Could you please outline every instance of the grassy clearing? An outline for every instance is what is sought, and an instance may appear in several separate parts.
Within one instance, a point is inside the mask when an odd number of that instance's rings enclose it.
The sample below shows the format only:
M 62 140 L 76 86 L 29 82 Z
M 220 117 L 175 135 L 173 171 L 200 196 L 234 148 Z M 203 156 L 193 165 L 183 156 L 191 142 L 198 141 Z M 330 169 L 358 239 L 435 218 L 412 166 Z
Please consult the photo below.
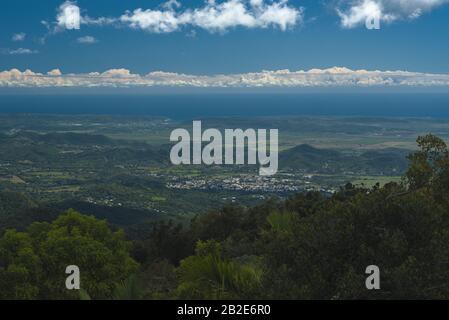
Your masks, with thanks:
M 352 184 L 357 185 L 362 185 L 362 184 L 366 187 L 372 187 L 377 183 L 378 183 L 382 186 L 390 182 L 395 182 L 397 183 L 401 181 L 401 177 L 399 176 L 359 176 L 361 177 L 356 177 L 356 179 L 352 181 Z
M 166 198 L 162 196 L 159 196 L 155 195 L 157 196 L 152 196 L 151 199 L 152 202 L 165 202 L 166 200 Z
M 80 186 L 58 186 L 60 187 L 50 188 L 46 190 L 47 193 L 51 193 L 68 192 L 75 193 L 80 191 Z

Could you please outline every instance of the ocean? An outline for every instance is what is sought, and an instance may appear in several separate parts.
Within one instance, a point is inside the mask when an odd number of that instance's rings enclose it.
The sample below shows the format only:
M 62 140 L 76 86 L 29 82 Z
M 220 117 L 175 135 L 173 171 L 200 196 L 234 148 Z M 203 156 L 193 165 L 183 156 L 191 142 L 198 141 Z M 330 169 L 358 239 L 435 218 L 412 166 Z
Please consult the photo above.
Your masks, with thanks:
M 435 93 L 416 94 L 412 93 L 398 93 L 332 94 L 328 93 L 324 94 L 309 93 L 305 94 L 266 94 L 262 93 L 250 94 L 240 94 L 26 94 L 22 95 L 10 94 L 0 95 L 0 113 L 78 114 L 142 115 L 149 116 L 167 117 L 173 119 L 196 119 L 216 117 L 300 116 L 351 116 L 374 117 L 416 117 L 449 118 L 449 94 Z

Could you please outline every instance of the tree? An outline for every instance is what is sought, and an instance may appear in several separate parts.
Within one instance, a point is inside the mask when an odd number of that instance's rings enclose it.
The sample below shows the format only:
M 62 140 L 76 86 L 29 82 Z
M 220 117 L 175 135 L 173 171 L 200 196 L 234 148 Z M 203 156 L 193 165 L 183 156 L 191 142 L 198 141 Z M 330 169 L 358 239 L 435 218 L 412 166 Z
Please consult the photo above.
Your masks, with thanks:
M 33 247 L 31 237 L 25 233 L 20 233 L 13 230 L 8 230 L 0 240 L 0 299 L 31 299 L 37 297 L 39 290 L 39 282 L 42 271 L 42 262 L 40 258 L 36 253 Z
M 2 263 L 0 267 L 0 283 L 11 282 L 10 290 L 5 293 L 6 298 L 18 299 L 24 298 L 59 299 L 75 299 L 79 297 L 77 290 L 66 290 L 65 285 L 66 274 L 65 270 L 68 265 L 76 265 L 80 268 L 82 289 L 94 299 L 110 298 L 118 284 L 126 279 L 137 270 L 137 264 L 129 255 L 130 244 L 125 239 L 123 231 L 113 232 L 104 221 L 69 210 L 51 223 L 33 223 L 25 232 L 7 231 L 0 241 L 0 254 Z
M 410 163 L 406 175 L 410 189 L 414 190 L 428 186 L 433 183 L 437 183 L 441 186 L 444 186 L 437 182 L 444 177 L 444 181 L 446 181 L 449 170 L 449 152 L 446 143 L 441 139 L 431 134 L 418 137 L 417 143 L 420 150 L 414 153 L 409 156 Z
M 254 259 L 243 262 L 239 262 L 228 259 L 222 257 L 221 246 L 218 242 L 211 240 L 206 242 L 198 241 L 196 248 L 196 254 L 183 260 L 178 270 L 179 282 L 178 286 L 174 293 L 176 298 L 187 299 L 244 299 L 253 298 L 260 288 L 262 271 Z

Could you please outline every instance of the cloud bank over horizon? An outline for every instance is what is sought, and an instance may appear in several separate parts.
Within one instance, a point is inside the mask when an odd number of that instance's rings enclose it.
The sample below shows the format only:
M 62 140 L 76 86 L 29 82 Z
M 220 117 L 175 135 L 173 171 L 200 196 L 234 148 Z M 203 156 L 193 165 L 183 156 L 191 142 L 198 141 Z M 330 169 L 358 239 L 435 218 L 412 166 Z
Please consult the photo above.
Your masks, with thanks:
M 103 87 L 119 88 L 142 87 L 170 87 L 203 88 L 267 88 L 274 87 L 283 88 L 344 87 L 411 87 L 415 86 L 422 87 L 449 87 L 449 74 L 437 74 L 401 71 L 383 71 L 353 70 L 342 67 L 335 67 L 326 69 L 317 69 L 293 71 L 287 70 L 266 71 L 234 74 L 200 75 L 195 75 L 158 71 L 151 72 L 144 75 L 134 74 L 128 69 L 112 69 L 102 72 L 93 72 L 82 74 L 63 74 L 58 68 L 45 73 L 39 73 L 29 70 L 21 71 L 16 69 L 0 72 L 0 87 L 13 88 L 37 88 L 82 87 L 86 88 Z

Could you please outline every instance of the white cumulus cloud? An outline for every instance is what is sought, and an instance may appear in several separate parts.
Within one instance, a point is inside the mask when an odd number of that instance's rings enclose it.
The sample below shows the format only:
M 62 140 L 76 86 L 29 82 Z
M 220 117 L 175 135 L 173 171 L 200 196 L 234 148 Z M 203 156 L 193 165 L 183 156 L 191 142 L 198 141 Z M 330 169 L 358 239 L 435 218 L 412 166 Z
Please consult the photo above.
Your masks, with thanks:
M 11 39 L 15 42 L 19 42 L 24 41 L 26 37 L 26 33 L 20 32 L 22 33 L 18 33 L 14 34 L 13 35 Z
M 174 11 L 170 10 L 161 11 L 159 10 L 147 10 L 137 9 L 132 12 L 128 12 L 121 16 L 120 21 L 128 25 L 132 28 L 137 28 L 145 30 L 150 32 L 157 33 L 165 33 L 172 32 L 178 30 L 181 22 L 179 18 Z
M 163 10 L 139 9 L 124 14 L 120 19 L 123 23 L 130 25 L 133 28 L 139 28 L 150 32 L 161 33 L 173 32 L 178 30 L 183 26 L 188 26 L 201 28 L 213 32 L 222 32 L 234 27 L 259 28 L 264 28 L 272 26 L 285 30 L 290 27 L 302 22 L 303 16 L 303 9 L 289 6 L 287 0 L 283 0 L 267 3 L 263 0 L 227 0 L 222 2 L 212 1 L 208 1 L 201 8 L 179 10 L 180 4 L 176 2 L 164 6 Z
M 449 2 L 449 0 L 342 0 L 337 8 L 337 12 L 341 19 L 342 26 L 348 28 L 352 28 L 362 24 L 365 24 L 366 20 L 375 17 L 379 17 L 381 21 L 388 22 L 407 19 L 415 19 L 419 17 L 423 14 L 432 10 L 433 9 Z
M 80 9 L 75 2 L 71 1 L 66 1 L 59 6 L 57 17 L 57 24 L 58 28 L 63 29 L 80 29 L 81 19 Z
M 4 54 L 11 55 L 22 55 L 37 54 L 38 52 L 39 51 L 27 48 L 18 48 L 16 49 L 1 49 L 0 52 Z
M 94 37 L 92 36 L 82 36 L 84 37 L 79 37 L 77 40 L 78 43 L 85 44 L 93 44 L 99 41 Z
M 175 0 L 169 0 L 157 8 L 151 9 L 138 8 L 131 11 L 127 11 L 119 17 L 98 17 L 94 18 L 81 14 L 81 10 L 75 1 L 65 1 L 58 9 L 54 31 L 60 31 L 66 29 L 80 29 L 82 25 L 119 25 L 154 33 L 168 33 L 180 30 L 182 27 L 201 28 L 211 32 L 223 32 L 234 27 L 259 28 L 276 27 L 284 31 L 302 22 L 303 18 L 303 9 L 289 5 L 287 0 L 223 0 L 219 1 L 211 0 L 206 1 L 203 5 L 197 8 L 182 8 L 181 3 Z
M 52 70 L 48 72 L 47 71 L 47 75 L 52 76 L 62 76 L 62 72 L 58 69 L 54 69 Z

